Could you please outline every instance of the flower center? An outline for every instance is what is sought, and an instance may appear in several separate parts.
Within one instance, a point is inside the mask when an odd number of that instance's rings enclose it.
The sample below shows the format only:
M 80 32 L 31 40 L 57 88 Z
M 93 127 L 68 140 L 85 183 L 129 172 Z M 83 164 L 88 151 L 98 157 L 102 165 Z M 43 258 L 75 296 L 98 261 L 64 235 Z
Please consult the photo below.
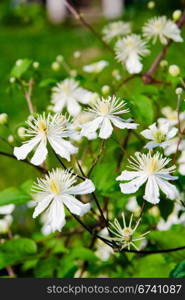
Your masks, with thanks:
M 103 115 L 103 116 L 108 114 L 109 112 L 109 107 L 108 103 L 102 102 L 99 104 L 99 110 L 101 115 Z
M 130 241 L 132 236 L 133 231 L 132 230 L 130 227 L 125 227 L 123 230 L 123 236 L 125 241 Z
M 152 157 L 151 157 L 147 163 L 146 170 L 147 168 L 148 173 L 153 174 L 151 173 L 155 173 L 159 168 L 158 161 L 156 158 Z
M 45 134 L 47 134 L 47 124 L 45 120 L 39 120 L 38 123 L 38 127 L 39 131 L 40 131 Z
M 162 131 L 158 130 L 154 133 L 154 140 L 156 143 L 160 143 L 165 141 L 165 135 Z
M 59 185 L 54 178 L 52 179 L 51 180 L 49 186 L 51 192 L 55 194 L 59 194 L 60 193 L 60 189 Z
M 131 50 L 135 49 L 135 43 L 132 39 L 128 39 L 126 42 L 126 47 L 127 47 Z
M 156 21 L 155 26 L 156 33 L 157 31 L 158 33 L 161 32 L 162 28 L 162 23 L 160 21 Z

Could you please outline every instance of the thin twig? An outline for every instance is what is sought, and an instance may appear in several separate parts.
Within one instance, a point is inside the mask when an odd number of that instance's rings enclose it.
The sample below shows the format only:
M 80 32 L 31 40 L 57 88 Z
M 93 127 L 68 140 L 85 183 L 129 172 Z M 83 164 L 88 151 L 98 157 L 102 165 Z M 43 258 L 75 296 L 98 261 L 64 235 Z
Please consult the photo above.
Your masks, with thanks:
M 30 114 L 34 114 L 35 111 L 34 110 L 31 98 L 32 94 L 33 87 L 34 83 L 33 79 L 30 79 L 27 85 L 28 85 L 28 86 L 27 90 L 24 91 L 24 95 L 27 102 L 28 107 Z
M 101 35 L 97 32 L 96 31 L 85 19 L 83 16 L 84 15 L 75 8 L 66 0 L 64 0 L 64 2 L 69 11 L 73 14 L 75 18 L 81 22 L 82 24 L 83 25 L 95 35 L 97 39 L 101 42 L 106 49 L 113 54 L 115 54 L 113 49 L 102 39 Z

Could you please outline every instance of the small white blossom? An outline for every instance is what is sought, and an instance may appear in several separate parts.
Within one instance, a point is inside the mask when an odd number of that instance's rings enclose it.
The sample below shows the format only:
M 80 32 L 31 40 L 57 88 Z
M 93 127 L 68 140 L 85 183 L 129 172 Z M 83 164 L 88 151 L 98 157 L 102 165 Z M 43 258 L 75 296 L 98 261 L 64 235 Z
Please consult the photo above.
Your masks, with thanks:
M 93 94 L 93 93 L 87 90 L 80 87 L 78 82 L 73 79 L 65 79 L 65 80 L 57 84 L 57 86 L 52 89 L 52 97 L 51 101 L 53 105 L 53 111 L 56 112 L 62 112 L 65 107 L 67 107 L 67 110 L 70 115 L 74 116 L 78 115 L 81 110 L 81 107 L 79 103 L 85 104 L 89 103 Z
M 56 61 L 52 63 L 51 66 L 52 70 L 56 72 L 58 72 L 59 71 L 61 67 L 59 62 Z
M 148 142 L 144 147 L 150 150 L 156 147 L 160 147 L 165 148 L 169 145 L 170 145 L 171 140 L 177 133 L 178 129 L 174 127 L 172 128 L 170 128 L 170 124 L 167 122 L 163 124 L 158 124 L 158 127 L 155 123 L 149 126 L 149 129 L 147 129 L 141 132 L 141 135 L 145 137 L 147 139 L 151 140 L 151 142 Z
M 91 121 L 83 125 L 81 125 L 82 130 L 80 135 L 88 137 L 89 135 L 90 134 L 95 133 L 99 128 L 99 137 L 103 139 L 106 139 L 110 137 L 112 133 L 113 129 L 113 125 L 121 129 L 136 129 L 138 125 L 139 124 L 133 123 L 131 123 L 132 119 L 125 120 L 117 116 L 128 112 L 130 110 L 124 108 L 126 104 L 124 101 L 121 101 L 115 97 L 110 97 L 110 96 L 106 99 L 102 98 L 97 100 L 95 104 L 90 107 L 89 111 L 93 117 L 93 121 Z
M 164 68 L 167 66 L 168 66 L 168 61 L 166 60 L 161 60 L 160 65 L 163 69 Z
M 58 55 L 56 58 L 56 62 L 61 63 L 64 61 L 64 57 L 62 55 Z
M 84 71 L 88 73 L 100 73 L 104 68 L 108 66 L 109 63 L 106 61 L 104 60 L 102 60 L 88 65 L 85 65 L 83 68 Z
M 9 135 L 7 139 L 8 143 L 12 144 L 14 141 L 14 136 L 13 135 Z
M 74 176 L 69 170 L 56 169 L 51 171 L 44 179 L 38 179 L 36 184 L 34 185 L 33 190 L 35 194 L 34 197 L 37 203 L 33 214 L 33 218 L 35 218 L 43 212 L 47 215 L 45 225 L 50 227 L 51 231 L 53 232 L 57 230 L 60 231 L 65 224 L 65 216 L 64 205 L 69 209 L 71 213 L 77 215 L 82 216 L 90 210 L 90 203 L 83 203 L 75 198 L 74 195 L 81 195 L 88 194 L 92 193 L 95 189 L 94 185 L 91 180 L 87 179 L 83 182 L 79 184 L 75 185 L 77 179 L 75 174 Z
M 180 10 L 175 10 L 172 15 L 172 17 L 175 22 L 180 19 L 181 15 L 182 15 L 182 11 Z
M 121 183 L 120 186 L 122 193 L 128 194 L 135 193 L 142 185 L 146 183 L 145 190 L 144 199 L 152 204 L 156 204 L 160 202 L 160 198 L 159 188 L 169 199 L 173 200 L 178 197 L 178 192 L 175 186 L 168 182 L 169 181 L 175 180 L 179 177 L 177 177 L 170 175 L 175 169 L 175 165 L 167 168 L 164 167 L 169 163 L 170 159 L 166 158 L 163 158 L 161 154 L 157 153 L 152 155 L 151 153 L 145 154 L 140 153 L 136 152 L 135 157 L 133 157 L 129 160 L 130 164 L 130 168 L 134 171 L 128 171 L 126 170 L 121 173 L 121 175 L 116 178 L 116 180 L 127 181 L 126 183 Z
M 96 256 L 100 258 L 101 261 L 107 261 L 114 252 L 112 248 L 101 240 L 99 239 L 97 239 L 96 246 L 96 253 L 95 251 Z M 105 228 L 99 232 L 99 235 L 105 237 L 105 238 L 109 237 L 109 234 L 107 228 Z
M 180 35 L 180 30 L 176 24 L 172 21 L 167 19 L 166 16 L 161 16 L 163 17 L 155 17 L 151 19 L 144 25 L 143 29 L 143 33 L 144 37 L 150 40 L 151 39 L 152 39 L 154 44 L 157 40 L 157 38 L 159 38 L 161 43 L 163 44 L 167 44 L 168 39 L 171 39 L 176 42 L 182 42 L 183 40 L 181 36 Z
M 5 125 L 7 123 L 8 119 L 8 115 L 5 113 L 1 113 L 0 116 L 0 125 Z
M 146 46 L 146 41 L 142 40 L 140 36 L 135 34 L 132 34 L 117 41 L 115 48 L 116 53 L 116 57 L 118 61 L 124 64 L 128 72 L 132 74 L 137 73 L 139 73 L 142 69 L 142 64 L 140 61 L 142 56 L 145 56 L 149 54 L 149 51 Z
M 141 219 L 138 220 L 133 228 L 132 227 L 133 213 L 131 216 L 128 227 L 126 224 L 125 217 L 124 213 L 122 213 L 123 224 L 123 228 L 120 224 L 117 219 L 114 219 L 114 222 L 110 222 L 110 226 L 109 229 L 113 234 L 116 237 L 109 238 L 114 241 L 115 241 L 120 248 L 120 250 L 121 250 L 127 247 L 129 251 L 132 245 L 136 250 L 140 250 L 139 249 L 135 244 L 136 241 L 140 241 L 146 238 L 144 237 L 151 231 L 148 231 L 143 234 L 138 236 L 139 237 L 134 237 L 136 231 L 140 223 Z
M 121 21 L 116 21 L 118 22 L 114 22 L 110 23 L 104 27 L 102 33 L 103 33 L 103 37 L 105 41 L 109 42 L 113 39 L 119 37 L 121 37 L 130 33 L 131 32 L 131 28 L 130 23 Z
M 5 215 L 5 217 L 1 219 L 0 220 L 0 233 L 4 234 L 8 232 L 13 220 L 13 219 L 11 215 Z
M 167 106 L 165 107 L 163 107 L 161 111 L 165 118 L 160 118 L 157 120 L 161 123 L 165 123 L 167 122 L 172 126 L 177 125 L 178 123 L 178 115 L 177 111 L 172 109 L 171 107 Z M 179 118 L 182 124 L 185 120 L 185 114 L 183 111 L 181 114 L 180 112 Z
M 106 85 L 102 86 L 102 90 L 101 88 L 102 94 L 104 94 L 105 95 L 109 93 L 110 91 L 110 86 Z
M 40 65 L 40 63 L 36 61 L 34 62 L 33 63 L 33 67 L 34 69 L 38 69 Z
M 181 87 L 177 87 L 179 88 L 176 88 L 175 92 L 177 95 L 181 95 L 183 93 L 183 89 Z
M 80 131 L 81 125 L 85 124 L 93 120 L 93 118 L 92 114 L 86 111 L 82 111 L 84 112 L 81 112 L 74 118 L 70 128 L 72 128 L 73 131 L 74 129 L 74 134 L 70 137 L 73 139 L 78 141 L 81 140 L 82 136 L 81 137 Z M 90 140 L 96 139 L 97 137 L 97 133 L 95 132 L 91 132 L 93 133 L 89 133 L 86 137 Z
M 179 137 L 177 137 L 173 138 L 170 142 L 170 144 L 166 147 L 164 152 L 166 156 L 167 155 L 168 156 L 176 152 L 177 150 L 177 146 L 179 141 Z M 185 140 L 182 140 L 179 146 L 178 147 L 179 151 L 185 150 Z
M 155 2 L 153 1 L 149 1 L 147 5 L 147 6 L 149 9 L 153 9 L 155 6 Z
M 174 77 L 178 76 L 180 73 L 180 68 L 176 65 L 170 65 L 168 70 L 170 75 Z
M 43 115 L 38 115 L 36 118 L 32 117 L 32 119 L 27 121 L 28 128 L 26 131 L 25 137 L 29 137 L 31 139 L 25 142 L 22 146 L 14 148 L 14 154 L 18 160 L 22 160 L 26 158 L 29 153 L 35 148 L 35 153 L 31 159 L 31 163 L 35 165 L 39 165 L 43 163 L 47 156 L 48 152 L 47 147 L 47 143 L 49 143 L 53 149 L 55 153 L 66 159 L 70 162 L 70 155 L 77 152 L 77 148 L 73 146 L 70 142 L 65 140 L 66 137 L 70 137 L 72 133 L 66 127 L 67 121 L 65 117 L 59 114 L 52 116 L 50 114 L 46 117 L 43 113 Z

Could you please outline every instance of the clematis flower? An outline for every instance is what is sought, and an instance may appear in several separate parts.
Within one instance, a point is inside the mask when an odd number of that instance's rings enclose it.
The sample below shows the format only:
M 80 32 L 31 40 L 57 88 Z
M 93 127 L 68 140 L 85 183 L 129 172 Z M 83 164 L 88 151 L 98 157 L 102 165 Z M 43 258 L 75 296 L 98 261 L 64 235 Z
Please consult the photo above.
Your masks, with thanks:
M 180 30 L 176 24 L 172 21 L 166 18 L 166 16 L 162 16 L 160 17 L 155 17 L 151 19 L 144 25 L 143 30 L 143 34 L 145 38 L 154 40 L 153 41 L 153 43 L 156 43 L 158 37 L 162 44 L 167 44 L 169 38 L 176 42 L 182 42 L 183 40 L 181 36 L 180 35 Z
M 121 181 L 126 181 L 126 183 L 121 183 L 120 186 L 122 193 L 128 194 L 135 193 L 142 185 L 146 183 L 145 190 L 144 199 L 149 202 L 153 204 L 159 203 L 160 199 L 160 194 L 159 190 L 161 190 L 169 199 L 173 200 L 178 197 L 178 192 L 175 186 L 167 181 L 175 180 L 179 178 L 169 174 L 176 170 L 174 165 L 170 167 L 165 168 L 168 163 L 169 163 L 170 159 L 161 157 L 163 156 L 158 152 L 152 155 L 151 153 L 145 154 L 140 153 L 136 152 L 135 157 L 131 157 L 130 164 L 130 168 L 134 171 L 128 171 L 126 170 L 121 173 L 122 174 L 115 179 Z
M 69 131 L 66 127 L 67 121 L 65 117 L 59 114 L 55 114 L 54 116 L 49 115 L 46 117 L 44 113 L 43 115 L 38 115 L 36 118 L 32 117 L 32 119 L 27 121 L 28 129 L 26 129 L 25 136 L 30 138 L 30 140 L 25 142 L 22 146 L 14 148 L 14 154 L 19 161 L 25 159 L 30 152 L 35 149 L 35 152 L 30 162 L 35 165 L 39 165 L 43 163 L 47 156 L 48 152 L 47 147 L 47 142 L 52 147 L 56 154 L 70 161 L 70 155 L 77 152 L 77 148 L 73 146 L 70 142 L 63 138 L 70 137 L 73 133 Z
M 115 237 L 111 237 L 110 239 L 116 242 L 120 248 L 120 250 L 121 250 L 127 247 L 129 251 L 132 245 L 136 250 L 139 250 L 137 246 L 135 244 L 136 241 L 140 241 L 145 239 L 145 236 L 151 231 L 148 231 L 143 234 L 138 236 L 139 237 L 134 237 L 134 235 L 140 223 L 141 219 L 141 218 L 138 220 L 133 228 L 132 227 L 133 213 L 131 216 L 128 227 L 126 224 L 125 217 L 124 213 L 122 213 L 123 224 L 123 228 L 120 224 L 117 219 L 114 219 L 114 222 L 110 222 L 110 226 L 109 229 Z
M 171 129 L 169 123 L 159 124 L 157 128 L 156 123 L 155 123 L 151 125 L 150 124 L 149 129 L 147 129 L 142 131 L 141 134 L 143 136 L 147 139 L 151 140 L 151 142 L 148 142 L 144 147 L 150 150 L 156 147 L 160 147 L 165 148 L 170 145 L 171 140 L 177 133 L 178 129 L 174 127 L 172 128 Z
M 83 68 L 84 71 L 88 73 L 99 73 L 107 66 L 108 66 L 109 63 L 107 61 L 103 60 L 99 61 L 88 65 L 85 65 Z
M 180 113 L 179 116 L 179 120 L 178 121 L 178 115 L 177 110 L 173 110 L 171 107 L 167 106 L 165 107 L 163 107 L 161 111 L 164 116 L 164 119 L 163 117 L 158 119 L 158 122 L 162 124 L 162 123 L 166 123 L 167 122 L 172 126 L 177 125 L 178 123 L 178 122 L 180 119 L 180 123 L 181 129 L 185 128 L 185 113 L 183 112 Z
M 110 97 L 110 96 L 106 99 L 102 98 L 97 100 L 95 104 L 91 106 L 89 110 L 88 110 L 94 118 L 92 121 L 88 122 L 85 124 L 81 125 L 82 130 L 81 131 L 81 135 L 84 136 L 89 137 L 89 135 L 95 133 L 99 128 L 99 137 L 103 139 L 106 139 L 110 137 L 112 133 L 113 129 L 113 125 L 119 128 L 123 129 L 127 128 L 128 129 L 136 129 L 138 125 L 139 124 L 133 123 L 131 123 L 132 119 L 125 120 L 117 116 L 128 112 L 130 110 L 124 108 L 126 104 L 124 101 L 121 101 L 115 97 Z
M 118 22 L 114 22 L 110 23 L 104 27 L 102 33 L 103 33 L 103 37 L 105 41 L 109 42 L 113 39 L 117 37 L 121 37 L 130 33 L 131 32 L 131 28 L 130 23 L 121 21 L 116 21 Z
M 80 87 L 78 82 L 73 79 L 65 79 L 65 80 L 57 84 L 52 90 L 52 96 L 51 101 L 53 105 L 53 110 L 55 113 L 62 112 L 65 107 L 67 107 L 67 111 L 71 116 L 75 116 L 79 114 L 81 110 L 81 107 L 79 103 L 83 104 L 87 104 L 91 101 L 91 97 L 93 97 L 94 93 Z
M 149 54 L 149 50 L 147 49 L 146 42 L 142 40 L 140 36 L 135 34 L 131 34 L 117 41 L 116 46 L 115 44 L 116 57 L 118 61 L 124 64 L 128 72 L 132 74 L 141 72 L 143 66 L 141 62 L 141 57 Z
M 183 150 L 178 160 L 179 166 L 179 172 L 181 175 L 185 175 L 185 150 Z
M 95 189 L 95 187 L 91 180 L 87 179 L 83 182 L 79 184 L 75 185 L 76 179 L 76 175 L 70 174 L 72 173 L 68 170 L 57 169 L 50 172 L 48 176 L 47 174 L 44 179 L 38 179 L 33 187 L 34 197 L 37 203 L 33 214 L 33 218 L 35 218 L 42 213 L 45 212 L 45 224 L 48 233 L 48 226 L 52 232 L 57 230 L 60 231 L 65 224 L 65 216 L 64 205 L 69 209 L 71 213 L 77 215 L 82 216 L 90 210 L 90 203 L 83 203 L 75 198 L 74 195 L 82 195 L 92 193 Z

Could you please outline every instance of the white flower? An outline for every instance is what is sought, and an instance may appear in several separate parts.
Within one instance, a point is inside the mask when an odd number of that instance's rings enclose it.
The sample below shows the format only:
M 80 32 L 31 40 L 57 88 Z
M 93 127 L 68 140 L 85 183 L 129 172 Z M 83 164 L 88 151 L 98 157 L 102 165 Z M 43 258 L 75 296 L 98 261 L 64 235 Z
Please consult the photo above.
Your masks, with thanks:
M 185 175 L 185 149 L 183 152 L 182 150 L 181 156 L 180 156 L 178 161 L 179 165 L 179 173 L 183 175 Z
M 72 128 L 73 131 L 74 129 L 74 134 L 70 137 L 73 139 L 79 141 L 82 137 L 80 133 L 81 124 L 82 125 L 93 120 L 93 115 L 90 113 L 86 111 L 82 111 L 84 112 L 81 112 L 74 118 L 70 128 Z M 87 136 L 86 137 L 90 140 L 96 139 L 97 137 L 97 133 L 95 132 L 94 132 L 87 134 Z
M 51 171 L 44 179 L 38 179 L 37 183 L 34 185 L 33 190 L 35 193 L 35 197 L 37 204 L 33 214 L 33 218 L 35 218 L 43 212 L 47 213 L 46 221 L 45 225 L 50 227 L 53 233 L 56 229 L 60 231 L 65 224 L 65 218 L 64 205 L 69 209 L 71 213 L 77 215 L 82 216 L 90 210 L 90 204 L 88 203 L 85 204 L 75 198 L 73 195 L 80 195 L 92 193 L 95 189 L 95 187 L 91 180 L 87 179 L 83 182 L 74 186 L 76 180 L 76 176 L 72 174 L 69 170 L 56 169 Z
M 179 137 L 177 137 L 173 138 L 170 142 L 170 144 L 166 147 L 164 152 L 166 156 L 167 155 L 168 156 L 176 152 L 177 150 L 177 146 L 179 141 Z M 178 147 L 179 151 L 185 150 L 185 140 L 182 140 L 179 146 Z
M 84 71 L 88 73 L 99 73 L 107 66 L 108 66 L 109 63 L 107 61 L 103 60 L 99 61 L 88 65 L 85 65 L 83 68 Z
M 131 32 L 131 28 L 130 23 L 125 22 L 121 21 L 116 21 L 118 22 L 114 22 L 110 23 L 104 27 L 102 32 L 104 37 L 104 40 L 108 42 L 109 42 L 113 39 L 117 37 L 121 37 L 130 33 Z
M 26 131 L 25 135 L 31 139 L 25 142 L 22 146 L 14 148 L 14 154 L 18 160 L 22 160 L 26 158 L 29 153 L 35 148 L 35 153 L 31 159 L 31 163 L 35 165 L 39 165 L 43 163 L 46 158 L 48 153 L 47 146 L 47 141 L 51 146 L 55 153 L 66 159 L 70 162 L 70 155 L 77 152 L 77 148 L 73 146 L 70 142 L 65 140 L 64 138 L 68 137 L 72 134 L 66 127 L 67 122 L 64 116 L 56 113 L 53 117 L 49 114 L 46 118 L 44 113 L 43 115 L 38 115 L 35 119 L 34 117 L 26 122 L 29 128 Z
M 181 36 L 180 35 L 180 30 L 176 24 L 172 21 L 167 19 L 166 16 L 161 16 L 163 17 L 155 17 L 149 20 L 143 28 L 143 33 L 144 37 L 148 39 L 152 39 L 154 44 L 156 42 L 157 38 L 159 38 L 161 43 L 164 44 L 166 44 L 169 38 L 176 42 L 182 42 L 183 40 Z
M 126 183 L 121 183 L 120 186 L 122 193 L 128 194 L 135 193 L 142 185 L 146 183 L 144 199 L 149 202 L 155 204 L 159 203 L 160 197 L 159 189 L 163 191 L 163 192 L 169 199 L 174 200 L 178 196 L 178 192 L 175 186 L 168 182 L 168 180 L 175 180 L 179 177 L 177 177 L 170 175 L 175 169 L 175 165 L 167 168 L 164 167 L 169 163 L 170 159 L 166 158 L 163 158 L 161 154 L 157 152 L 157 153 L 153 155 L 149 152 L 148 154 L 144 154 L 136 152 L 135 157 L 131 157 L 130 164 L 130 168 L 134 171 L 128 171 L 126 170 L 121 173 L 121 175 L 116 178 L 116 180 L 127 181 Z
M 131 216 L 128 227 L 126 224 L 124 213 L 122 213 L 123 224 L 123 228 L 120 224 L 117 219 L 114 219 L 114 222 L 109 224 L 112 226 L 108 229 L 116 236 L 111 238 L 111 240 L 115 241 L 117 243 L 121 250 L 127 247 L 129 251 L 131 246 L 132 246 L 137 250 L 139 250 L 137 246 L 135 244 L 136 241 L 139 241 L 145 239 L 145 235 L 149 233 L 149 231 L 144 233 L 145 234 L 139 235 L 140 236 L 134 238 L 134 235 L 139 224 L 141 220 L 141 219 L 138 220 L 133 228 L 132 229 L 132 225 L 133 213 Z
M 15 205 L 14 204 L 10 204 L 8 205 L 0 206 L 0 214 L 7 215 L 11 214 L 15 208 Z
M 56 112 L 62 112 L 65 106 L 66 108 L 67 106 L 67 110 L 70 115 L 75 116 L 81 111 L 81 107 L 79 103 L 85 104 L 89 103 L 90 99 L 91 98 L 93 93 L 87 90 L 80 87 L 79 88 L 79 83 L 73 79 L 65 79 L 65 80 L 57 84 L 57 86 L 52 89 L 52 97 L 51 101 L 53 105 L 53 111 Z
M 139 73 L 142 69 L 142 64 L 140 61 L 142 56 L 145 56 L 149 54 L 149 51 L 146 46 L 146 41 L 142 40 L 140 36 L 135 34 L 132 34 L 117 41 L 115 48 L 117 60 L 124 64 L 128 72 L 132 74 L 137 73 Z
M 170 75 L 174 77 L 178 76 L 180 72 L 180 68 L 176 65 L 170 65 L 168 70 Z
M 0 233 L 3 233 L 4 234 L 8 232 L 13 220 L 12 216 L 10 215 L 5 215 L 5 217 L 1 219 L 0 220 Z
M 139 214 L 141 210 L 140 206 L 138 204 L 135 196 L 131 196 L 130 198 L 129 196 L 128 202 L 126 206 L 126 208 L 127 210 L 136 214 Z
M 170 126 L 168 122 L 167 122 L 163 124 L 158 124 L 158 128 L 155 123 L 149 126 L 149 129 L 147 129 L 141 132 L 141 135 L 145 137 L 147 139 L 151 140 L 151 142 L 148 142 L 144 147 L 150 150 L 156 147 L 160 147 L 165 148 L 169 145 L 170 145 L 171 140 L 176 134 L 178 130 L 177 128 L 170 128 Z
M 96 246 L 96 253 L 95 251 L 96 256 L 100 258 L 100 260 L 105 261 L 107 261 L 114 252 L 112 248 L 101 240 L 99 239 L 97 239 Z M 99 235 L 105 237 L 105 238 L 109 237 L 109 234 L 107 228 L 105 228 L 99 232 Z
M 107 99 L 101 98 L 103 99 L 98 99 L 96 103 L 92 105 L 89 111 L 92 115 L 94 117 L 93 121 L 91 121 L 83 125 L 81 125 L 82 130 L 81 131 L 81 135 L 84 136 L 88 137 L 89 135 L 90 134 L 95 133 L 99 128 L 99 137 L 103 139 L 106 139 L 110 137 L 112 133 L 113 129 L 113 125 L 119 128 L 123 129 L 127 128 L 128 129 L 136 129 L 138 125 L 139 124 L 133 123 L 131 123 L 131 119 L 125 120 L 119 117 L 118 115 L 126 113 L 130 110 L 124 109 L 125 105 L 126 105 L 124 101 L 121 101 L 115 97 L 110 97 L 110 95 Z
M 175 21 L 179 20 L 182 14 L 182 11 L 180 10 L 175 10 L 172 15 L 173 20 Z
M 5 125 L 7 123 L 8 119 L 8 115 L 5 113 L 1 113 L 0 116 L 0 125 Z
M 169 122 L 169 123 L 171 126 L 179 124 L 178 123 L 178 116 L 177 111 L 172 109 L 171 107 L 167 106 L 168 107 L 163 107 L 161 111 L 162 113 L 165 117 L 166 118 L 159 118 L 158 122 L 163 123 Z M 184 120 L 185 122 L 185 114 L 183 111 L 181 114 L 180 112 L 179 118 L 181 122 L 182 124 Z

